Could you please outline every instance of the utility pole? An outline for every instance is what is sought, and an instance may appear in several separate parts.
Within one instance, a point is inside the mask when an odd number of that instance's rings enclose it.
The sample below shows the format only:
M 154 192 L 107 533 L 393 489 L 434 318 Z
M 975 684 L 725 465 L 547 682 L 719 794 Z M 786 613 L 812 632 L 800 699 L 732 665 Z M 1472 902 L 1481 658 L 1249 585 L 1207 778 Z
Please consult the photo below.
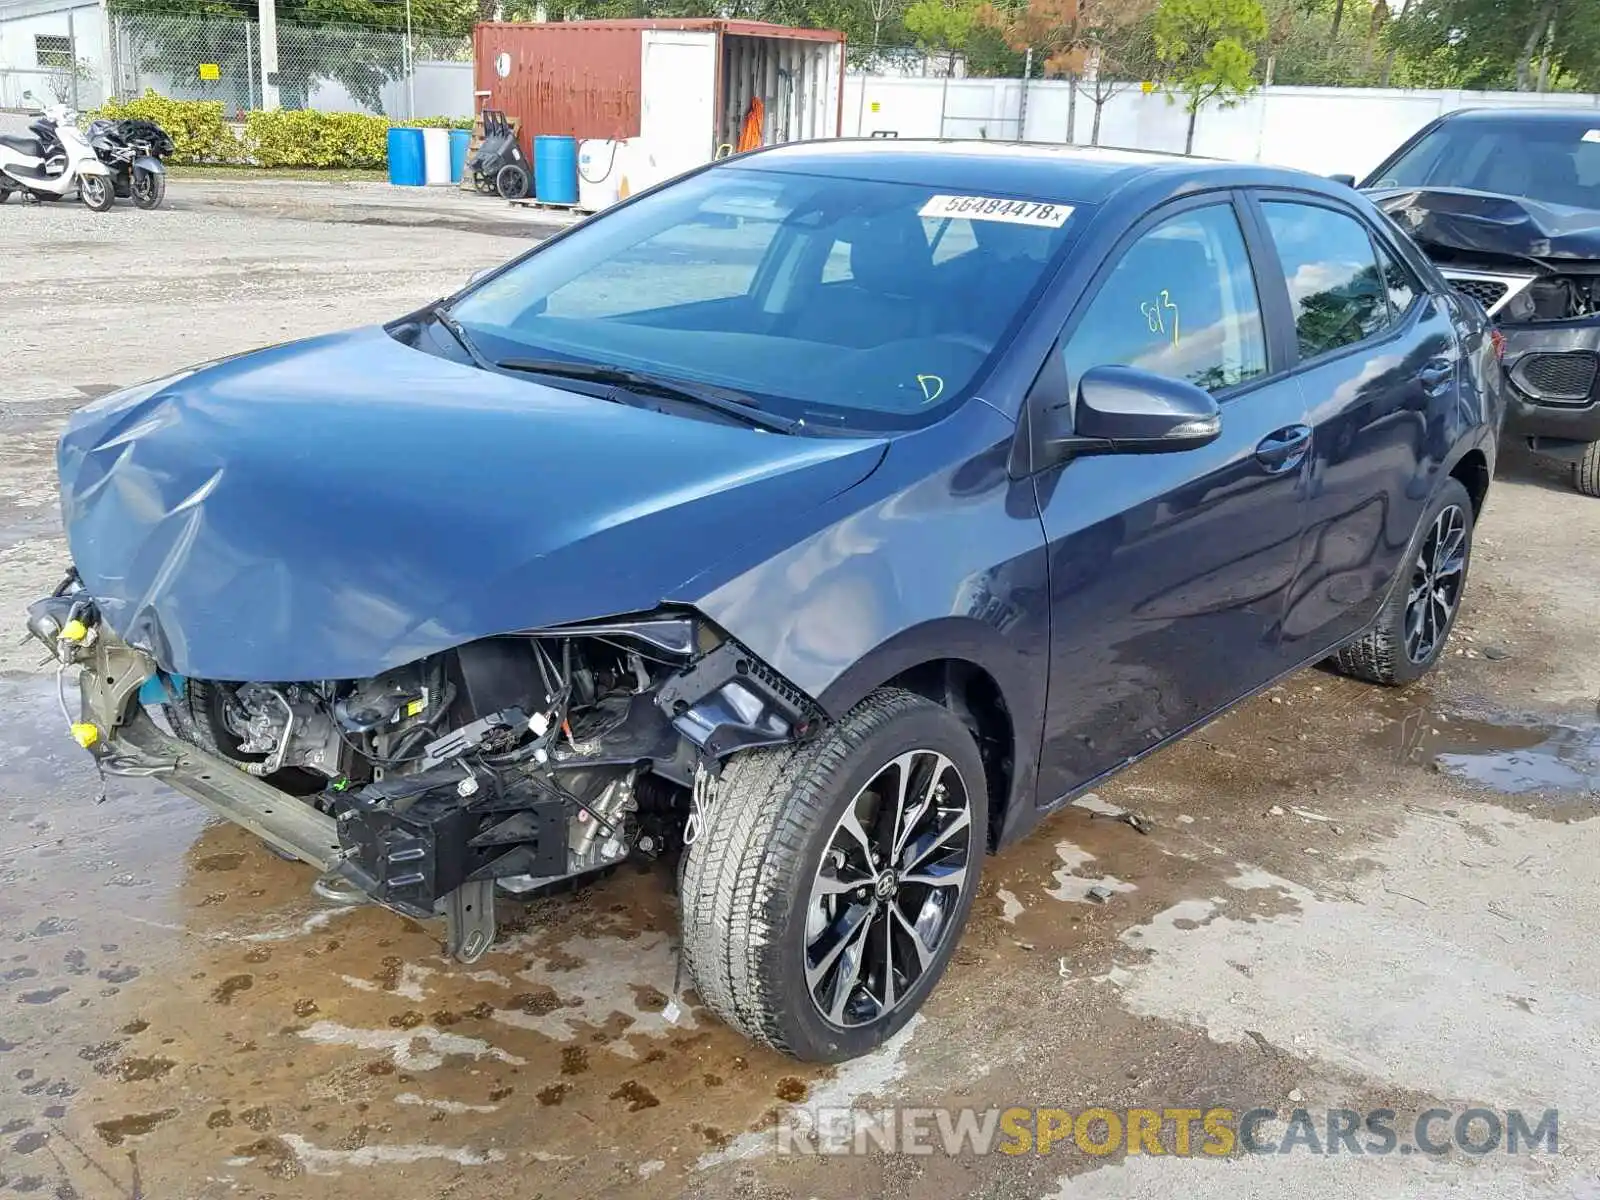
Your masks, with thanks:
M 273 110 L 280 107 L 278 88 L 278 40 L 276 26 L 275 0 L 258 0 L 258 19 L 260 39 L 260 61 L 262 109 Z
M 72 20 L 72 11 L 69 7 L 67 14 L 67 65 L 73 74 L 69 76 L 72 87 L 72 112 L 77 116 L 78 104 L 78 28 Z M 1538 91 L 1544 91 L 1543 87 Z
M 412 0 L 406 0 L 405 7 L 406 32 L 405 55 L 407 78 L 408 118 L 416 118 L 415 87 L 416 66 L 412 32 Z
M 1031 45 L 1026 48 L 1024 70 L 1023 77 L 1020 84 L 1016 141 L 1026 141 L 1026 126 L 1027 96 L 1032 67 L 1033 51 Z

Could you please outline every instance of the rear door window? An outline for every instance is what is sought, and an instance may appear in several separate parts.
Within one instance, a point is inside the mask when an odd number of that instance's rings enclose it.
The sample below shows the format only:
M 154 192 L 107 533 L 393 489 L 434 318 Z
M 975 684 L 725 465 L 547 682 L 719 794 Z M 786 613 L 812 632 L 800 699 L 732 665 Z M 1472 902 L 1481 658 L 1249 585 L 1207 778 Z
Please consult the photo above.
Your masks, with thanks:
M 1261 206 L 1283 268 L 1290 297 L 1301 359 L 1308 359 L 1351 345 L 1377 334 L 1389 324 L 1388 297 L 1367 229 L 1354 217 L 1323 206 L 1284 201 L 1266 201 Z
M 1265 373 L 1267 364 L 1262 317 L 1252 267 L 1232 204 L 1220 203 L 1184 211 L 1152 227 L 1128 248 L 1099 289 L 1064 348 L 1066 369 L 1073 384 L 1089 368 L 1106 364 L 1134 366 L 1218 392 Z

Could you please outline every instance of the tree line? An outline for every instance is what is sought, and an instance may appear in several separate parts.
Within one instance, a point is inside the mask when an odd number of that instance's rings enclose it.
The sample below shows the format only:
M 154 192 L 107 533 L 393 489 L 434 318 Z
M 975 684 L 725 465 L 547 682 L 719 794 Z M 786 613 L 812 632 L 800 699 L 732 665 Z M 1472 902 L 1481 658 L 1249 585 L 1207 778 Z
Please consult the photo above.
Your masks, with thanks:
M 870 69 L 913 54 L 946 71 L 958 60 L 968 76 L 1039 77 L 1075 80 L 1095 134 L 1103 104 L 1125 87 L 1149 83 L 1182 101 L 1191 116 L 1212 101 L 1226 104 L 1263 83 L 1600 92 L 1600 0 L 411 0 L 412 23 L 419 32 L 466 35 L 479 20 L 720 17 L 843 30 L 853 65 Z M 404 0 L 277 0 L 278 21 L 292 25 L 401 29 L 405 23 Z M 257 0 L 112 0 L 113 11 L 256 17 Z M 375 91 L 372 79 L 359 92 Z

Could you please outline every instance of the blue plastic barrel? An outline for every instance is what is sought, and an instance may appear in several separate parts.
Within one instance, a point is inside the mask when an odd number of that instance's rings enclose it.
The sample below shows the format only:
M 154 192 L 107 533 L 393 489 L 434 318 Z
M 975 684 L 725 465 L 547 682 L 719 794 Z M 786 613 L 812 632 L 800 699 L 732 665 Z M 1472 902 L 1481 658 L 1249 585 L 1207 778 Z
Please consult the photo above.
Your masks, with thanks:
M 568 136 L 541 135 L 533 138 L 535 194 L 540 203 L 575 205 L 578 197 L 577 159 L 576 138 Z
M 450 178 L 452 183 L 459 183 L 463 177 L 472 133 L 466 130 L 453 129 L 449 131 L 450 155 Z
M 393 127 L 388 130 L 387 151 L 390 183 L 394 185 L 411 186 L 423 186 L 425 182 L 424 151 L 423 133 L 421 129 Z

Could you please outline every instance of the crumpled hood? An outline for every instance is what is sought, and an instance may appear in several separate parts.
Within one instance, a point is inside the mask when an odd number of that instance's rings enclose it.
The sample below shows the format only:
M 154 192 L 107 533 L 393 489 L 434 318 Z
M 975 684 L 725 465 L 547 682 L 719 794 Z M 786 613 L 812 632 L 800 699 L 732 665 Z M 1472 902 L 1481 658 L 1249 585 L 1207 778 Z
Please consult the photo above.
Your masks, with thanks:
M 775 435 L 728 424 L 660 414 L 475 369 L 401 345 L 377 328 L 287 345 L 228 360 L 157 386 L 129 389 L 78 410 L 58 449 L 63 516 L 75 565 L 112 629 L 177 673 L 208 679 L 276 681 L 362 677 L 483 636 L 654 607 L 675 586 L 728 553 L 759 522 L 781 522 L 859 482 L 881 461 L 884 442 Z
M 1554 260 L 1590 260 L 1600 264 L 1600 211 L 1545 204 L 1529 199 L 1468 190 L 1440 188 L 1372 191 L 1371 198 L 1419 244 L 1467 253 L 1517 257 L 1540 262 Z

